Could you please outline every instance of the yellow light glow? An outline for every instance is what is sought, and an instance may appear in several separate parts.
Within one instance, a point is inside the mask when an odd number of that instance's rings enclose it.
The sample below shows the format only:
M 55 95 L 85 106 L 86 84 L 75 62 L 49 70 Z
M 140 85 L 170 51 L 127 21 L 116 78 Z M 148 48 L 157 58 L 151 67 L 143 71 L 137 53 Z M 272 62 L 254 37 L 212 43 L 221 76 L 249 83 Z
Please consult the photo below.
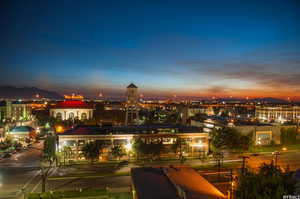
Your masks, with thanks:
M 131 151 L 132 149 L 132 145 L 129 141 L 125 146 L 125 148 L 127 151 Z
M 64 127 L 59 125 L 60 126 L 56 126 L 55 128 L 57 133 L 61 133 L 64 132 Z
M 195 143 L 196 144 L 192 144 L 189 146 L 196 147 L 204 147 L 204 145 L 203 144 Z
M 283 151 L 287 151 L 287 148 L 285 147 L 282 148 Z

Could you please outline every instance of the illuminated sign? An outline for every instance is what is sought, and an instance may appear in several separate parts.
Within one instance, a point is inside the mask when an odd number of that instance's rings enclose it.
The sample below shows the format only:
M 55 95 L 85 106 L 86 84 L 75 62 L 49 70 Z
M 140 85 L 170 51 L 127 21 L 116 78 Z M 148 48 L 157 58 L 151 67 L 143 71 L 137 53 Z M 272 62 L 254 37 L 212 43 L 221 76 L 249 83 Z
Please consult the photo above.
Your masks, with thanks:
M 64 95 L 64 98 L 67 99 L 73 99 L 82 100 L 84 97 L 81 95 L 77 95 L 73 93 L 72 95 Z

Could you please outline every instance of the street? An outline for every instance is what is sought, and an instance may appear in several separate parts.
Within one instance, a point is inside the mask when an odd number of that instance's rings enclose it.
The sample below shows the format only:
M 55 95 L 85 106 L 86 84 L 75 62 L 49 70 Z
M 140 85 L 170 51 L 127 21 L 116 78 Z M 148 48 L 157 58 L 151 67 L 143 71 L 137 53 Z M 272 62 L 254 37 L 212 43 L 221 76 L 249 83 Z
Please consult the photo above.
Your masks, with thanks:
M 21 190 L 25 185 L 25 191 L 27 191 L 36 183 L 36 179 L 38 174 L 40 170 L 39 165 L 42 152 L 42 143 L 38 143 L 33 145 L 34 148 L 31 148 L 23 150 L 14 154 L 9 158 L 4 159 L 0 160 L 0 199 L 4 199 L 15 198 L 23 194 Z
M 141 164 L 137 165 L 132 163 L 126 166 L 118 167 L 114 164 L 104 164 L 86 165 L 74 165 L 63 168 L 58 168 L 54 169 L 46 184 L 46 190 L 67 190 L 96 188 L 101 189 L 108 188 L 127 187 L 131 187 L 131 176 L 124 174 L 129 172 L 132 167 L 141 166 Z M 27 193 L 33 191 L 37 192 L 41 191 L 40 172 L 40 161 L 42 153 L 42 143 L 32 145 L 34 147 L 15 153 L 9 158 L 0 160 L 0 199 L 21 198 L 22 196 L 22 190 Z M 278 156 L 278 165 L 285 169 L 289 164 L 289 169 L 294 170 L 300 168 L 300 152 L 294 151 L 290 151 L 288 152 L 281 152 Z M 270 163 L 274 157 L 271 153 L 262 153 L 254 156 L 249 154 L 249 159 L 247 159 L 247 166 L 251 168 L 258 168 L 263 162 Z M 241 158 L 233 154 L 225 157 L 224 163 L 234 163 L 235 167 L 241 167 L 242 163 Z M 163 166 L 181 164 L 178 160 L 176 161 L 152 162 L 144 163 L 142 166 Z M 189 160 L 185 162 L 186 165 L 195 166 L 211 164 L 215 164 L 215 161 L 203 162 L 199 160 Z
M 292 151 L 294 152 L 281 152 L 280 155 L 278 155 L 277 165 L 281 167 L 282 169 L 286 169 L 288 166 L 290 170 L 296 170 L 300 168 L 300 152 L 296 151 Z M 261 154 L 257 156 L 249 156 L 250 158 L 246 161 L 248 162 L 248 166 L 252 168 L 258 168 L 264 162 L 269 164 L 273 159 L 275 157 L 270 153 L 266 153 L 268 154 Z

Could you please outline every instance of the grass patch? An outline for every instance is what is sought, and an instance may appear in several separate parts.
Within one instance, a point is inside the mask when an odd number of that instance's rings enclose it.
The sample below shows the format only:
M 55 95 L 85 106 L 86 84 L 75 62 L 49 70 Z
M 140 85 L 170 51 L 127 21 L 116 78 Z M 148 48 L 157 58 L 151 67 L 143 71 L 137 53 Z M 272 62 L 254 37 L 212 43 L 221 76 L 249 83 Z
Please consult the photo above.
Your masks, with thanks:
M 74 191 L 57 191 L 53 192 L 37 193 L 31 193 L 27 194 L 26 199 L 55 199 L 74 198 L 78 198 L 93 197 L 97 197 L 105 199 L 131 199 L 131 193 L 108 193 L 106 190 L 102 189 L 90 189 L 92 190 Z
M 70 179 L 68 180 L 75 179 L 88 179 L 93 178 L 108 177 L 125 176 L 129 176 L 130 174 L 130 172 L 119 172 L 115 173 L 110 173 L 99 175 L 92 175 L 84 173 L 80 173 L 80 175 L 73 176 L 57 177 L 49 177 L 48 180 L 63 180 Z
M 282 151 L 282 148 L 285 147 L 287 148 L 287 151 L 292 150 L 300 150 L 300 144 L 295 144 L 291 145 L 285 145 L 287 146 L 282 145 L 266 146 L 259 146 L 251 147 L 249 150 L 249 152 L 256 153 L 263 152 L 267 152 Z

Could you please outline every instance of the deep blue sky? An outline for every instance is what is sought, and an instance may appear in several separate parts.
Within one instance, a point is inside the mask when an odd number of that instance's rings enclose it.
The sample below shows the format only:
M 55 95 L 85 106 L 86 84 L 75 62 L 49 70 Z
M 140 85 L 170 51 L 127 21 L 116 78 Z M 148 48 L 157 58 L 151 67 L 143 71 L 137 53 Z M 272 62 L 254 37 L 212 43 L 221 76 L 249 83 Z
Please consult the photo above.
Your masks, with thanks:
M 0 64 L 1 68 L 0 85 L 33 86 L 58 91 L 62 93 L 76 92 L 91 96 L 101 91 L 106 97 L 122 95 L 126 85 L 132 82 L 138 85 L 145 96 L 216 96 L 247 96 L 300 97 L 300 0 L 244 0 L 236 1 L 224 0 L 170 1 L 146 0 L 130 1 L 122 0 L 118 1 L 74 0 L 65 1 L 61 0 L 53 1 L 8 0 L 1 2 L 0 18 L 1 26 Z

